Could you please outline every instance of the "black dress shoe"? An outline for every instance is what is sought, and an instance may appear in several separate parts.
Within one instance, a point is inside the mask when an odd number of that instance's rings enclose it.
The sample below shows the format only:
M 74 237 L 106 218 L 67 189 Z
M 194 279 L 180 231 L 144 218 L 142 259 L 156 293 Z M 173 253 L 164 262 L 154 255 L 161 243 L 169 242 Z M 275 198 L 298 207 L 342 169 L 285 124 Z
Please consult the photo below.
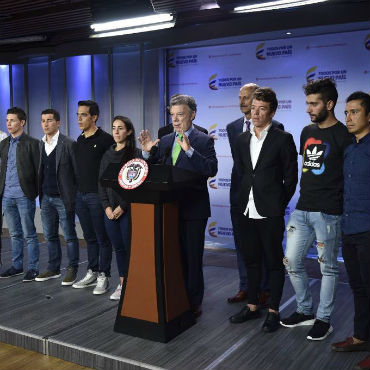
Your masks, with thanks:
M 230 322 L 233 323 L 242 323 L 248 320 L 253 319 L 260 317 L 260 312 L 258 309 L 255 311 L 251 311 L 249 307 L 247 306 L 245 306 L 241 311 L 234 315 L 229 318 Z
M 263 331 L 268 332 L 273 332 L 277 330 L 280 326 L 280 315 L 273 312 L 268 312 L 267 316 L 264 323 L 262 327 Z

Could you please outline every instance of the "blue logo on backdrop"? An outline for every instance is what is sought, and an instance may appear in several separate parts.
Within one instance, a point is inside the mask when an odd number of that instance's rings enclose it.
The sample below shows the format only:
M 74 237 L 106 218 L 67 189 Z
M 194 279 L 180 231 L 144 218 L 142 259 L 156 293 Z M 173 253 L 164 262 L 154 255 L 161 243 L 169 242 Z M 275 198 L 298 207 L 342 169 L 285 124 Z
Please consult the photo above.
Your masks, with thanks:
M 260 43 L 256 48 L 256 55 L 257 59 L 261 60 L 270 59 L 268 58 L 287 57 L 291 57 L 293 54 L 293 45 L 289 44 L 278 45 L 272 46 L 268 46 L 267 47 L 265 43 Z
M 306 78 L 307 82 L 310 82 L 316 79 L 319 79 L 330 78 L 336 82 L 345 81 L 347 80 L 347 71 L 346 69 L 324 70 L 320 69 L 319 70 L 317 66 L 314 66 L 307 70 L 306 74 Z
M 183 55 L 177 55 L 176 56 L 174 52 L 170 53 L 169 52 L 167 59 L 168 67 L 174 68 L 176 67 L 196 65 L 198 62 L 198 56 L 197 54 Z
M 231 88 L 238 87 L 240 88 L 242 85 L 242 77 L 235 76 L 237 77 L 231 76 L 221 77 L 217 78 L 217 72 L 216 74 L 212 74 L 209 78 L 209 80 L 208 85 L 211 90 L 215 90 Z

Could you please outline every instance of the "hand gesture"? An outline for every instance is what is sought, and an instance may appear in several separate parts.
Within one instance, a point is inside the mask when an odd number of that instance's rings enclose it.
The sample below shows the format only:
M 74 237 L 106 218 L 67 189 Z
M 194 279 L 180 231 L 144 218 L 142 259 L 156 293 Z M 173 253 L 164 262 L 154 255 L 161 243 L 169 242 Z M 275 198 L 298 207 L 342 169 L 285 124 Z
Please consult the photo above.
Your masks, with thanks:
M 122 216 L 124 212 L 120 206 L 118 206 L 113 210 L 114 218 L 117 219 Z
M 150 152 L 151 148 L 159 142 L 159 139 L 157 139 L 153 142 L 149 132 L 148 130 L 142 130 L 139 135 L 138 140 L 141 146 L 142 150 L 146 152 Z
M 107 207 L 105 210 L 106 215 L 108 219 L 112 220 L 116 217 L 114 215 L 111 207 Z
M 184 130 L 182 130 L 178 133 L 182 134 L 182 142 L 179 138 L 179 137 L 176 138 L 176 142 L 180 145 L 183 151 L 188 151 L 191 147 L 188 137 L 185 135 Z

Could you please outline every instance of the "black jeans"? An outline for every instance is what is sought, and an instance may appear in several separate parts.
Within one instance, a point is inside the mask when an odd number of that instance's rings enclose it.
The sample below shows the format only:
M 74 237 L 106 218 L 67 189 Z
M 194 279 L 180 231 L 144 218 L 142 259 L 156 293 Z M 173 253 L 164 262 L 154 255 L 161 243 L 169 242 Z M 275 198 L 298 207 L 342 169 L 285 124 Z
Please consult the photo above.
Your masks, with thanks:
M 369 286 L 370 251 L 370 232 L 365 232 L 363 233 L 348 235 L 342 235 L 342 253 L 350 284 L 354 298 L 354 308 L 355 312 L 354 319 L 354 337 L 366 341 L 370 339 L 370 310 L 369 301 L 370 299 Z
M 97 272 L 104 272 L 106 276 L 110 276 L 112 253 L 112 246 L 105 229 L 104 222 L 104 213 L 98 193 L 88 193 L 86 194 L 78 192 L 76 198 L 76 212 L 79 219 L 85 240 L 87 245 L 88 259 L 88 264 L 87 269 Z
M 260 219 L 252 219 L 242 214 L 240 217 L 241 239 L 241 251 L 244 258 L 247 270 L 248 282 L 248 295 L 250 304 L 258 305 L 258 297 L 262 276 L 262 262 L 264 258 L 266 266 L 269 273 L 269 284 L 271 295 L 270 308 L 274 310 L 278 311 L 283 289 L 285 277 L 285 272 L 283 262 L 283 252 L 282 243 L 285 225 L 283 216 Z

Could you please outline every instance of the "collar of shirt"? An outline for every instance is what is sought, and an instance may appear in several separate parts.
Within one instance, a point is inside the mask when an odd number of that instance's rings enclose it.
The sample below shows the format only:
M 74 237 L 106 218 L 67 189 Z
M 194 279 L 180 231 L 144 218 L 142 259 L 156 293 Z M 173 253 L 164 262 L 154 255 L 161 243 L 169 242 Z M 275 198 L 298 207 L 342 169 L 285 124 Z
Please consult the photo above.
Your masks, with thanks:
M 246 119 L 245 115 L 244 117 L 243 132 L 249 131 L 251 126 L 252 126 L 252 124 L 250 120 Z
M 10 136 L 10 142 L 13 143 L 18 142 L 21 137 L 23 134 L 22 132 L 22 134 L 16 137 L 14 137 Z
M 57 132 L 52 138 L 49 143 L 46 140 L 46 134 L 42 139 L 42 140 L 44 143 L 45 147 L 45 151 L 48 156 L 55 148 L 57 144 L 59 136 L 59 129 Z
M 251 134 L 259 140 L 264 140 L 268 132 L 272 125 L 271 121 L 270 124 L 266 127 L 264 128 L 260 134 L 260 138 L 258 138 L 255 132 L 254 126 L 251 123 L 250 132 Z
M 43 136 L 42 141 L 45 143 L 50 144 L 48 145 L 53 145 L 53 143 L 57 142 L 57 141 L 59 137 L 59 132 L 60 134 L 59 129 L 57 132 L 52 138 L 49 143 L 47 143 L 46 139 L 46 135 Z
M 194 129 L 193 123 L 186 132 L 183 133 L 188 137 L 189 137 L 189 136 Z M 177 138 L 179 134 L 176 132 L 176 136 Z

